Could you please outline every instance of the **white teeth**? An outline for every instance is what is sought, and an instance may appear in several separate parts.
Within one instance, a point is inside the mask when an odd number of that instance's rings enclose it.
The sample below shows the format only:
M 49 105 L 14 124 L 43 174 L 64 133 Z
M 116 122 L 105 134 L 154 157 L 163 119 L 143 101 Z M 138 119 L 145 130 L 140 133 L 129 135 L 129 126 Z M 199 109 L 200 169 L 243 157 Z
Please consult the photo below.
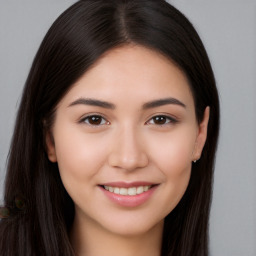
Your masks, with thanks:
M 137 190 L 136 193 L 139 194 L 143 193 L 144 191 L 144 187 L 142 186 L 138 187 L 137 186 Z
M 128 189 L 126 188 L 120 188 L 119 194 L 122 195 L 127 195 L 128 193 Z
M 143 187 L 144 191 L 148 191 L 149 190 L 149 186 L 145 186 Z
M 136 188 L 134 187 L 130 188 L 128 190 L 128 195 L 136 195 Z
M 119 188 L 114 188 L 114 192 L 115 194 L 119 194 L 120 190 Z
M 148 191 L 152 186 L 143 186 L 127 188 L 121 188 L 108 186 L 104 186 L 104 188 L 110 192 L 117 194 L 124 195 L 124 196 L 128 195 L 133 196 L 141 194 L 144 192 Z

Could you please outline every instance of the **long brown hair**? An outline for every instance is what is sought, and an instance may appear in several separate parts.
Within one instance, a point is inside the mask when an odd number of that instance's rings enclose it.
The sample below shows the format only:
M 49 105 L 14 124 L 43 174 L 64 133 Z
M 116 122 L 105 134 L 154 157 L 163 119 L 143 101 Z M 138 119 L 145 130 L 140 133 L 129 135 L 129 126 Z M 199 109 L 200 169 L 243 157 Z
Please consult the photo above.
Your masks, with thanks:
M 208 128 L 208 137 L 200 161 L 192 165 L 192 173 L 189 185 L 185 194 L 177 206 L 165 219 L 162 253 L 163 256 L 208 256 L 208 225 L 212 191 L 214 161 L 219 129 L 219 101 L 213 73 L 206 51 L 197 33 L 187 18 L 171 5 L 162 0 L 83 0 L 76 3 L 64 12 L 54 23 L 46 35 L 36 55 L 26 82 L 16 121 L 8 162 L 4 196 L 4 206 L 1 210 L 3 218 L 0 222 L 0 255 L 5 256 L 33 256 L 37 255 L 58 256 L 74 256 L 68 236 L 74 217 L 74 206 L 61 181 L 57 164 L 49 162 L 45 149 L 44 135 L 45 128 L 50 127 L 53 121 L 56 106 L 68 90 L 95 62 L 104 52 L 120 45 L 132 43 L 138 44 L 160 52 L 179 66 L 188 79 L 194 99 L 198 124 L 203 118 L 203 114 L 206 106 L 210 106 L 210 118 Z

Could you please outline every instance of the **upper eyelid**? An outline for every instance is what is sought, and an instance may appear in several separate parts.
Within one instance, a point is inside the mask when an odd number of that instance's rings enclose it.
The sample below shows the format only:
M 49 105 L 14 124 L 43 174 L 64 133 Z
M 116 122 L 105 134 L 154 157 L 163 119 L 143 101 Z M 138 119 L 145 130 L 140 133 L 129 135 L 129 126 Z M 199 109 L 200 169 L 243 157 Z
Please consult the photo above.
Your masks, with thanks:
M 155 115 L 148 119 L 148 121 L 146 123 L 150 122 L 153 118 L 157 117 L 161 116 L 159 117 L 164 117 L 168 119 L 172 122 L 176 122 L 180 121 L 176 118 L 169 115 L 163 114 L 159 114 Z
M 105 117 L 106 116 L 100 113 L 94 112 L 92 113 L 85 114 L 78 118 L 78 121 L 83 120 L 90 117 L 94 116 L 98 116 L 103 118 L 103 119 L 107 120 L 107 118 Z
M 106 125 L 110 125 L 107 123 L 110 123 L 103 115 L 99 114 L 88 114 L 90 115 L 86 115 L 78 119 L 78 123 L 80 124 L 84 124 L 92 127 L 96 127 Z M 100 117 L 105 120 L 106 123 L 105 124 L 97 125 L 89 124 L 85 122 L 85 120 L 91 117 L 94 117 L 92 116 L 96 116 Z
M 148 116 L 148 120 L 151 120 L 152 118 L 162 116 L 170 119 L 173 120 L 179 121 L 179 118 L 176 116 L 171 114 L 165 113 L 158 113 L 153 115 L 152 114 L 149 118 Z

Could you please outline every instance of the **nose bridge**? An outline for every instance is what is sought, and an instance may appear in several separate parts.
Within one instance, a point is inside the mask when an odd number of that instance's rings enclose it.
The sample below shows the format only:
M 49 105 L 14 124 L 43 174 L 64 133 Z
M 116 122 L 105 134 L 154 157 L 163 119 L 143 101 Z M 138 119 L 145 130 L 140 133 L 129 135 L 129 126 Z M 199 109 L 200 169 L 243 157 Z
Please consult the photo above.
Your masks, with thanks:
M 111 166 L 120 168 L 126 170 L 133 170 L 137 168 L 142 168 L 148 164 L 148 160 L 145 147 L 143 143 L 141 135 L 138 129 L 129 124 L 121 126 L 118 130 L 116 134 L 115 142 L 110 153 L 109 159 L 109 163 Z

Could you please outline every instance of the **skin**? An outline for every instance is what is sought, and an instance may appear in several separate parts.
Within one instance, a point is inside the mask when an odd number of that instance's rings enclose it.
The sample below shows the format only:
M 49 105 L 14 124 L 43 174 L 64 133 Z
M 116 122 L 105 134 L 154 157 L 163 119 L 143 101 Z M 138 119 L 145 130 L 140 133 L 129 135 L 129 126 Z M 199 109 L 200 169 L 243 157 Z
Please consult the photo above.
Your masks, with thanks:
M 165 57 L 156 52 L 141 46 L 127 45 L 109 51 L 102 57 L 75 83 L 57 106 L 55 123 L 46 138 L 49 161 L 58 162 L 60 174 L 65 188 L 75 203 L 75 218 L 70 238 L 77 255 L 95 256 L 99 255 L 110 256 L 149 255 L 156 256 L 160 254 L 164 218 L 173 210 L 183 196 L 190 179 L 192 161 L 199 159 L 206 139 L 209 114 L 209 107 L 206 108 L 204 118 L 200 125 L 196 120 L 194 102 L 186 77 L 181 70 Z M 144 181 L 158 184 L 154 192 L 146 202 L 136 207 L 123 207 L 109 200 L 97 185 L 117 181 L 123 181 L 127 182 Z M 82 98 L 89 98 L 108 102 L 115 105 L 115 109 L 111 109 L 74 102 Z M 165 98 L 173 98 L 182 102 L 185 106 L 172 103 L 146 109 L 142 107 L 145 103 Z M 99 115 L 103 117 L 95 123 L 88 115 Z M 162 118 L 158 123 L 154 116 L 169 116 Z

